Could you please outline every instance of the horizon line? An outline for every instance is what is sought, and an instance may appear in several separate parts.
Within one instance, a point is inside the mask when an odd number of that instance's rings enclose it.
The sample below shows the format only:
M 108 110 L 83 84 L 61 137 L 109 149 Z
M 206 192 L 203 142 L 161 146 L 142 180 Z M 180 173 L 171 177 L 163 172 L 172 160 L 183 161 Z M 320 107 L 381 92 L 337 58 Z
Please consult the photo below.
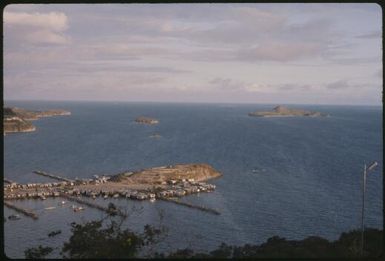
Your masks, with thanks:
M 67 102 L 102 103 L 150 103 L 173 104 L 225 104 L 248 105 L 303 105 L 326 106 L 363 106 L 380 107 L 384 104 L 345 104 L 323 103 L 290 103 L 268 102 L 226 102 L 204 101 L 164 101 L 142 100 L 138 101 L 122 100 L 81 100 L 55 99 L 51 100 L 45 99 L 3 99 L 3 106 L 6 101 L 13 102 L 29 102 L 27 101 L 36 102 Z

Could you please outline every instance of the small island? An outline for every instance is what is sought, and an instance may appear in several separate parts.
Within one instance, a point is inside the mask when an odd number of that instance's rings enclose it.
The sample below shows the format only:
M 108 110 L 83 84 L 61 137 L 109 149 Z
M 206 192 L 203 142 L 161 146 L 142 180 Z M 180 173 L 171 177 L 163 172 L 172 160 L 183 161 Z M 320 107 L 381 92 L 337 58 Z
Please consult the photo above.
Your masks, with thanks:
M 275 107 L 272 111 L 260 111 L 252 112 L 248 114 L 249 116 L 258 117 L 293 117 L 297 116 L 318 117 L 325 117 L 330 115 L 323 113 L 297 109 L 291 109 L 280 105 Z
M 150 124 L 150 125 L 159 123 L 160 122 L 156 119 L 148 117 L 141 116 L 139 117 L 134 120 L 138 123 L 145 124 Z
M 63 115 L 68 115 L 72 114 L 69 111 L 61 110 L 34 111 L 27 110 L 19 108 L 13 107 L 3 107 L 3 134 L 17 132 L 27 132 L 36 131 L 36 126 L 32 125 L 30 121 L 38 119 L 42 117 L 47 117 Z

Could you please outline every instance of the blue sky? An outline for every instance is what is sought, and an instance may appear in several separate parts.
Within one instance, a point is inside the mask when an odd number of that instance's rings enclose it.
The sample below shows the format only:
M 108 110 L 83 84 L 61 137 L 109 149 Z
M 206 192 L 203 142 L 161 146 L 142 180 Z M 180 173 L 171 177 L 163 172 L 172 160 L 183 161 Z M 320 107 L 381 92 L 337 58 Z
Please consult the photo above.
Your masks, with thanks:
M 8 5 L 4 10 L 4 99 L 85 100 L 180 102 L 280 103 L 382 105 L 382 16 L 380 6 L 375 4 L 346 4 L 138 4 Z

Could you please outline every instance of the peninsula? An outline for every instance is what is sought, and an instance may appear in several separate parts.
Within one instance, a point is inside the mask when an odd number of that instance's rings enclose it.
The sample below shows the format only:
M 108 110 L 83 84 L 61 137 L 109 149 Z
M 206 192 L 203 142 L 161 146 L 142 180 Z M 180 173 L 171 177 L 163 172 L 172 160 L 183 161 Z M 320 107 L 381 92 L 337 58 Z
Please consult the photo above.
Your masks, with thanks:
M 147 124 L 156 124 L 160 122 L 156 119 L 148 117 L 141 116 L 137 118 L 134 120 L 138 123 Z
M 58 110 L 36 111 L 32 111 L 14 107 L 3 107 L 3 130 L 4 136 L 6 133 L 19 132 L 28 132 L 35 131 L 36 127 L 29 121 L 40 119 L 39 118 L 43 117 L 47 117 L 63 115 L 70 115 L 71 113 L 67 111 L 63 110 Z
M 324 113 L 297 109 L 292 109 L 282 106 L 277 106 L 271 111 L 260 111 L 252 112 L 248 114 L 249 116 L 258 117 L 291 117 L 298 116 L 317 117 L 324 117 L 329 115 Z
M 141 200 L 158 198 L 162 199 L 166 198 L 179 197 L 189 194 L 201 192 L 209 192 L 215 190 L 215 185 L 206 183 L 204 181 L 222 176 L 221 174 L 208 164 L 178 164 L 171 166 L 164 166 L 146 169 L 133 172 L 125 172 L 114 175 L 98 177 L 96 174 L 93 179 L 80 179 L 72 180 L 50 174 L 40 171 L 33 171 L 37 174 L 61 180 L 61 182 L 45 183 L 34 183 L 24 184 L 12 183 L 4 186 L 4 198 L 7 200 L 27 198 L 37 198 L 54 197 L 64 195 L 74 196 L 81 195 L 96 198 L 94 197 L 101 196 L 105 198 L 112 197 L 122 197 Z

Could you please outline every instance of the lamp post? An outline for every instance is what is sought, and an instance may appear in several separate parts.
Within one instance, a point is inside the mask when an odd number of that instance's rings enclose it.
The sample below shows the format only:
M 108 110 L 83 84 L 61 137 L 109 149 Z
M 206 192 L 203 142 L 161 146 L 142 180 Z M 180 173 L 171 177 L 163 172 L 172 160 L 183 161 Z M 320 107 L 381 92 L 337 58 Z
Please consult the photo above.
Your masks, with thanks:
M 363 180 L 362 185 L 362 208 L 361 215 L 362 213 L 361 220 L 361 256 L 363 256 L 364 244 L 364 213 L 365 199 L 366 181 L 366 177 L 367 173 L 375 168 L 375 167 L 379 164 L 375 161 L 368 166 L 370 167 L 366 167 L 366 164 L 364 164 Z

